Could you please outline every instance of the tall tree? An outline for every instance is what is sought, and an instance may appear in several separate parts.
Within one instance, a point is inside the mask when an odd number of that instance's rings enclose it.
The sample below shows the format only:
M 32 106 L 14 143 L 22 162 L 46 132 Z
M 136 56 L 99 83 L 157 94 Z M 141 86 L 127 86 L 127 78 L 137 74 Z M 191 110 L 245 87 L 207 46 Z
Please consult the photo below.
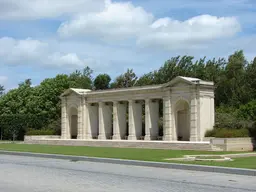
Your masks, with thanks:
M 0 114 L 24 114 L 29 113 L 28 108 L 29 102 L 30 104 L 30 98 L 32 94 L 33 96 L 33 89 L 27 81 L 23 81 L 25 82 L 20 83 L 18 88 L 10 90 L 6 94 L 1 97 L 0 102 Z
M 0 85 L 0 98 L 4 93 L 5 89 L 3 85 Z
M 92 75 L 93 71 L 88 67 L 86 67 L 81 71 L 77 70 L 69 75 L 69 78 L 71 83 L 71 87 L 75 88 L 90 89 L 92 88 L 92 81 L 93 83 Z
M 94 84 L 95 89 L 97 90 L 101 90 L 108 89 L 110 85 L 109 84 L 111 80 L 111 77 L 107 74 L 99 74 L 95 79 L 93 84 Z
M 246 84 L 247 82 L 249 93 L 248 91 L 249 96 L 249 100 L 251 100 L 256 99 L 256 56 L 253 61 L 247 66 L 246 73 Z
M 235 106 L 239 106 L 240 104 L 244 104 L 249 101 L 248 100 L 248 95 L 247 95 L 245 78 L 246 76 L 245 72 L 245 68 L 247 64 L 247 62 L 245 59 L 244 54 L 242 50 L 238 51 L 237 51 L 232 55 L 229 58 L 226 69 L 226 81 L 227 85 L 226 90 L 227 96 L 229 97 L 229 101 L 230 105 Z
M 138 78 L 134 72 L 133 73 L 133 69 L 127 69 L 126 73 L 123 74 L 117 77 L 113 83 L 111 84 L 111 88 L 124 88 L 131 87 L 135 86 Z

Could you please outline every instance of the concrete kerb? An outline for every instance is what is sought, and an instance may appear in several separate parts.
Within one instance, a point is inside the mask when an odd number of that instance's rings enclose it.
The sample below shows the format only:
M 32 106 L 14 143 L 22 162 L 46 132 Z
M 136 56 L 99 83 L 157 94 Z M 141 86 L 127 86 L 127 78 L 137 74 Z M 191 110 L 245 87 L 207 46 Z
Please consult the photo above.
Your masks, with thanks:
M 213 172 L 217 173 L 234 174 L 239 175 L 256 176 L 256 170 L 249 169 L 231 168 L 222 167 L 214 166 L 192 165 L 186 164 L 168 163 L 160 162 L 136 161 L 138 160 L 125 160 L 121 159 L 103 158 L 92 157 L 82 156 L 76 156 L 64 155 L 52 154 L 34 153 L 24 152 L 20 152 L 8 151 L 0 150 L 0 154 L 7 155 L 25 156 L 30 157 L 49 158 L 66 160 L 79 161 L 85 161 L 103 163 L 119 164 L 123 165 L 142 166 L 158 168 L 177 169 L 194 171 Z

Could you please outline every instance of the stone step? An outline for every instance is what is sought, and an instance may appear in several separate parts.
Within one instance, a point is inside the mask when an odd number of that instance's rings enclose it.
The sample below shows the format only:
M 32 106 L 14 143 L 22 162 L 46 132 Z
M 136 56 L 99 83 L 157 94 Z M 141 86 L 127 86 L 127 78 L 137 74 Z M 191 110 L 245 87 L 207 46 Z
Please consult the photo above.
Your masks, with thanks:
M 212 147 L 210 143 L 194 143 L 174 142 L 176 143 L 170 142 L 165 142 L 157 141 L 159 142 L 145 141 L 124 141 L 102 140 L 71 140 L 51 139 L 44 139 L 40 140 L 25 140 L 24 143 L 31 144 L 39 144 L 60 145 L 79 146 L 83 146 L 104 147 L 110 147 L 131 148 L 139 148 L 160 149 L 181 150 L 191 150 L 210 151 L 216 150 L 218 149 Z

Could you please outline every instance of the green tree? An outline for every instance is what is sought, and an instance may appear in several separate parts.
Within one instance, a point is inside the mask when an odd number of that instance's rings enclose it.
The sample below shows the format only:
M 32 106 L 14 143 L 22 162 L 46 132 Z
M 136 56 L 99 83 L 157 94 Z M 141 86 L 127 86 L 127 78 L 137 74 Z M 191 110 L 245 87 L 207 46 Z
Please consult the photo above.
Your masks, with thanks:
M 239 50 L 241 51 L 236 51 L 234 54 L 229 56 L 229 59 L 226 68 L 225 72 L 225 76 L 223 84 L 224 85 L 226 84 L 225 92 L 227 97 L 226 99 L 231 106 L 239 106 L 240 104 L 244 104 L 249 101 L 248 100 L 247 89 L 247 85 L 245 77 L 246 77 L 245 68 L 247 64 L 247 62 L 245 59 L 243 51 Z
M 33 93 L 33 89 L 27 81 L 27 80 L 21 83 L 20 83 L 18 88 L 14 89 L 11 90 L 2 96 L 0 100 L 0 114 L 17 114 L 21 113 L 22 114 L 29 113 L 28 109 L 27 105 L 28 106 L 30 101 L 30 97 Z
M 250 100 L 252 100 L 256 98 L 256 56 L 253 61 L 247 66 L 246 73 L 246 81 L 248 88 L 248 93 L 247 91 L 249 99 Z
M 95 89 L 97 90 L 101 90 L 108 89 L 110 85 L 109 84 L 111 80 L 111 77 L 107 74 L 99 74 L 95 79 L 93 84 L 94 84 Z
M 133 73 L 133 69 L 127 69 L 126 73 L 123 74 L 117 77 L 113 83 L 111 84 L 111 88 L 124 88 L 131 87 L 135 86 L 138 78 L 134 72 Z
M 155 72 L 152 72 L 145 74 L 139 78 L 136 84 L 136 86 L 141 86 L 150 85 L 157 84 L 155 80 L 155 73 L 157 72 L 153 71 Z
M 3 85 L 0 85 L 0 98 L 4 93 L 5 89 Z
M 86 89 L 90 89 L 92 88 L 92 84 L 93 80 L 92 79 L 92 75 L 93 71 L 88 67 L 87 67 L 82 70 L 84 71 L 81 71 L 77 70 L 69 75 L 69 79 L 71 84 L 71 87 L 76 88 Z

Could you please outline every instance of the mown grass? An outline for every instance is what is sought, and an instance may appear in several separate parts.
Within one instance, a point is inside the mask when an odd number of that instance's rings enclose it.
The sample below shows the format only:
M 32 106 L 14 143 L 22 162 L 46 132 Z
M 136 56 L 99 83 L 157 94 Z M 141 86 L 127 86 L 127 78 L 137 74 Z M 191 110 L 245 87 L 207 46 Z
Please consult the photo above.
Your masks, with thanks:
M 227 154 L 227 152 L 222 152 L 200 151 L 172 150 L 150 149 L 126 148 L 118 148 L 96 147 L 74 146 L 67 146 L 45 145 L 19 144 L 10 143 L 0 143 L 0 150 L 16 151 L 25 152 L 43 153 L 54 154 L 72 155 L 81 156 L 97 157 L 112 158 L 125 159 L 136 160 L 151 161 L 160 162 L 171 162 L 186 163 L 195 164 L 210 165 L 232 167 L 247 168 L 256 169 L 256 157 L 237 158 L 233 161 L 229 162 L 204 162 L 198 161 L 194 162 L 190 162 L 170 161 L 165 159 L 170 158 L 176 158 L 183 157 L 183 155 L 201 155 L 205 154 L 212 155 L 216 155 Z M 228 152 L 229 154 L 238 152 Z

